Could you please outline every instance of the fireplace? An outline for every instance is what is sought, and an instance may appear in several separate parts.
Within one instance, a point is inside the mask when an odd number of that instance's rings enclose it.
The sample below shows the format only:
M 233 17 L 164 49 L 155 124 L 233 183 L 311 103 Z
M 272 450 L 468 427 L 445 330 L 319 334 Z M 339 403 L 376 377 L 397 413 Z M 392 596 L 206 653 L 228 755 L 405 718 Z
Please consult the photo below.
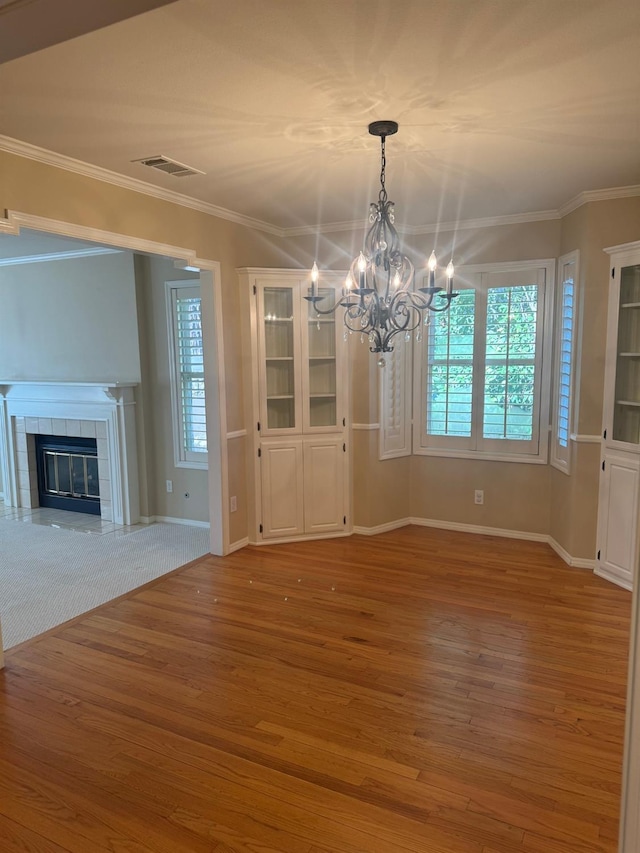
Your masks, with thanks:
M 39 505 L 36 446 L 39 434 L 56 439 L 90 439 L 95 441 L 98 474 L 99 514 L 104 520 L 126 525 L 134 524 L 140 521 L 135 416 L 134 383 L 108 383 L 13 382 L 0 385 L 0 460 L 5 504 L 17 507 L 33 508 Z M 89 463 L 95 473 L 94 463 Z
M 78 512 L 100 515 L 99 475 L 96 438 L 66 437 L 37 434 L 35 438 L 35 448 L 39 506 Z

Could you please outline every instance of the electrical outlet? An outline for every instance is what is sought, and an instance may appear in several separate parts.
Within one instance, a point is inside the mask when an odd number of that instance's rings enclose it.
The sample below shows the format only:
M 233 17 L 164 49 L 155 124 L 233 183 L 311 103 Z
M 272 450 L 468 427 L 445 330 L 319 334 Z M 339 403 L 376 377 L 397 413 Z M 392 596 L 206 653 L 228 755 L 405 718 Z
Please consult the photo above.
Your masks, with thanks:
M 235 496 L 231 496 L 230 499 L 230 512 L 236 512 L 237 510 L 237 497 Z
M 173 485 L 172 480 L 168 479 L 166 481 L 166 492 L 168 493 L 172 493 L 173 489 Z
M 474 497 L 474 503 L 477 505 L 482 505 L 484 502 L 484 491 L 482 490 L 475 490 Z

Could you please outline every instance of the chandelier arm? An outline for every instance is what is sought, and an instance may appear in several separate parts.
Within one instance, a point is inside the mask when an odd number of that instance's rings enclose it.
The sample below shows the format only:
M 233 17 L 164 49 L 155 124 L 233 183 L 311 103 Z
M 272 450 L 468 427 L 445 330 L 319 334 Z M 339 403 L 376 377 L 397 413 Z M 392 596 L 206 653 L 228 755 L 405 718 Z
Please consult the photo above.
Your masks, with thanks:
M 350 297 L 341 296 L 336 300 L 332 307 L 325 309 L 318 308 L 318 302 L 325 299 L 327 297 L 311 296 L 302 296 L 305 300 L 313 304 L 316 314 L 321 315 L 325 315 L 334 314 L 339 307 L 347 307 L 345 300 Z
M 398 292 L 392 299 L 392 305 L 396 300 L 400 303 L 405 302 L 410 303 L 412 308 L 419 311 L 432 310 L 433 294 L 430 294 L 428 298 L 422 294 L 418 292 L 408 290 L 406 291 Z
M 434 312 L 441 312 L 449 310 L 451 301 L 459 295 L 459 293 L 455 292 L 450 294 L 440 294 L 441 298 L 445 299 L 446 303 L 440 307 L 431 306 L 430 310 Z

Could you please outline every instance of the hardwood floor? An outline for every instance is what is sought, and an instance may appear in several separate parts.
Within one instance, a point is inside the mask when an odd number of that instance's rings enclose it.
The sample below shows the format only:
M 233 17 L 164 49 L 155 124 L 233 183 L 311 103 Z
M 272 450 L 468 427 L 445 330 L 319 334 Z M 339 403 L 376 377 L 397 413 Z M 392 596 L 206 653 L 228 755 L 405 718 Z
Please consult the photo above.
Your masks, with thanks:
M 613 853 L 617 848 L 630 594 L 582 570 L 569 568 L 544 544 L 409 527 L 373 538 L 358 537 L 242 550 L 226 558 L 206 558 L 8 653 L 0 682 L 0 848 L 3 852 L 154 853 L 403 853 Z

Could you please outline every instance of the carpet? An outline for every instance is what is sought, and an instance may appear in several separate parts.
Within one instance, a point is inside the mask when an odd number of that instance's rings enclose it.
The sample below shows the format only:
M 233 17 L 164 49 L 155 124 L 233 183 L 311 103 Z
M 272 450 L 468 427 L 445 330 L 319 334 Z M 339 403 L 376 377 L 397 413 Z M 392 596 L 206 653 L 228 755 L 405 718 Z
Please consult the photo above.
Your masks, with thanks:
M 209 552 L 209 529 L 182 525 L 158 523 L 125 535 L 96 535 L 0 519 L 0 615 L 5 650 L 148 582 L 192 560 Z

